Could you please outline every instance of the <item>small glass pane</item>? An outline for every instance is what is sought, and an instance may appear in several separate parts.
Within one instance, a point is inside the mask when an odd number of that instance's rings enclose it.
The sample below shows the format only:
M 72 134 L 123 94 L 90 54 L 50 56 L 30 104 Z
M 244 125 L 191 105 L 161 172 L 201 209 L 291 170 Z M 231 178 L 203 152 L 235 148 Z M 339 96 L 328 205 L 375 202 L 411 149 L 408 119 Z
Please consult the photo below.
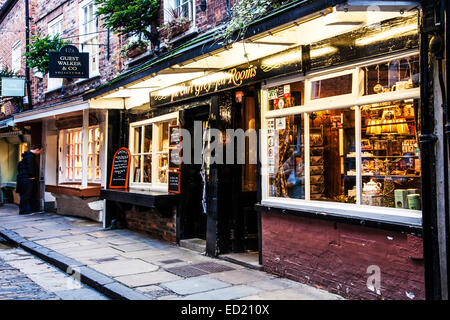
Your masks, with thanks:
M 159 158 L 158 175 L 157 179 L 159 183 L 167 183 L 168 162 L 168 153 L 163 153 L 165 154 L 160 154 L 158 158 Z
M 158 125 L 159 129 L 159 150 L 157 151 L 167 151 L 169 146 L 169 138 L 168 140 L 169 134 L 169 122 L 163 122 Z
M 268 139 L 267 143 L 268 157 L 269 196 L 300 199 L 305 199 L 304 153 L 304 123 L 303 119 L 304 115 L 298 115 L 272 119 L 267 119 L 268 131 Z
M 309 114 L 310 140 L 310 200 L 328 201 L 350 203 L 356 203 L 356 174 L 355 151 L 355 111 L 350 109 L 339 109 L 314 112 Z
M 287 108 L 295 106 L 299 106 L 304 104 L 304 81 L 298 81 L 300 82 L 289 83 L 291 84 L 282 85 L 274 87 L 268 89 L 269 110 L 273 110 Z
M 151 153 L 152 151 L 152 125 L 148 125 L 144 127 L 144 153 Z
M 420 71 L 419 66 L 419 57 L 416 56 L 393 60 L 379 64 L 363 67 L 364 75 L 364 95 L 369 95 L 386 92 L 399 91 L 407 89 L 419 87 L 419 75 Z
M 133 164 L 133 176 L 134 182 L 141 182 L 141 160 L 140 162 L 141 156 L 133 156 L 133 160 L 132 158 Z
M 352 94 L 352 74 L 348 74 L 342 76 L 330 78 L 322 80 L 313 81 L 311 85 L 312 85 L 312 89 L 311 98 L 312 100 L 330 97 L 342 95 L 347 94 Z
M 137 127 L 139 128 L 134 128 L 134 142 L 133 153 L 138 154 L 136 153 L 141 153 L 141 137 L 142 127 Z
M 145 183 L 151 183 L 152 181 L 152 156 L 150 155 L 145 155 L 144 158 L 144 163 L 143 182 Z

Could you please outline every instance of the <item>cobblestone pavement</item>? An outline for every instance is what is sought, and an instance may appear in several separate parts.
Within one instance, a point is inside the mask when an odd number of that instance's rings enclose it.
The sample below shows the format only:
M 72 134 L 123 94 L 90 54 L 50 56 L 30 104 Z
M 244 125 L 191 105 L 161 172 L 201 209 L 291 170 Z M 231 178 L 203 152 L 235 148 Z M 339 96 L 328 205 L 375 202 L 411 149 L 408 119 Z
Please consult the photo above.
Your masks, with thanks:
M 99 300 L 107 299 L 104 296 L 85 286 L 51 266 L 20 249 L 9 247 L 0 237 L 0 300 Z
M 159 299 L 226 300 L 236 300 L 240 299 L 259 300 L 340 300 L 344 298 L 320 289 L 225 261 L 208 257 L 201 254 L 164 241 L 151 238 L 144 234 L 125 229 L 115 230 L 106 230 L 98 223 L 83 219 L 47 213 L 34 215 L 18 216 L 16 206 L 6 205 L 0 209 L 0 227 L 17 233 L 21 237 L 75 260 L 114 280 L 116 288 L 120 285 L 137 293 L 141 293 L 149 299 Z

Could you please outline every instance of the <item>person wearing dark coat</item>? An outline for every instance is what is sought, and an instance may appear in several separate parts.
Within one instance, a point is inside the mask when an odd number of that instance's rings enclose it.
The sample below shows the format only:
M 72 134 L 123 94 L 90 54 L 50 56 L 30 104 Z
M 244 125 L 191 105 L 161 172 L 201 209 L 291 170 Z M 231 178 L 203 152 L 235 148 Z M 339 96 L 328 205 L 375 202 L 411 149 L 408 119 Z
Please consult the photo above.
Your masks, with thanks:
M 23 153 L 22 158 L 18 165 L 17 186 L 16 190 L 20 195 L 19 214 L 28 214 L 41 211 L 39 209 L 38 187 L 39 179 L 39 169 L 37 163 L 37 156 L 42 152 L 42 145 L 33 145 L 30 150 Z

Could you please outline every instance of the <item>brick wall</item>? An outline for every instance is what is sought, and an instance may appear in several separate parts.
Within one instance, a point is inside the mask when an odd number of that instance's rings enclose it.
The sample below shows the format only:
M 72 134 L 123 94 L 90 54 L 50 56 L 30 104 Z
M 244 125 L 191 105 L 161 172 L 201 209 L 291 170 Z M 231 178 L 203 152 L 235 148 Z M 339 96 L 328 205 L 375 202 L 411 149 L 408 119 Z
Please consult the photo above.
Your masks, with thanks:
M 133 230 L 146 232 L 150 235 L 170 242 L 176 242 L 176 209 L 174 208 L 170 216 L 164 216 L 155 209 L 135 206 L 132 206 L 131 210 L 125 210 L 125 217 L 128 228 Z
M 122 39 L 111 32 L 109 34 L 101 27 L 102 23 L 100 18 L 99 25 L 99 66 L 100 76 L 95 78 L 79 81 L 72 79 L 63 79 L 63 85 L 66 93 L 62 97 L 61 90 L 47 92 L 47 77 L 41 78 L 33 77 L 34 100 L 33 103 L 35 108 L 71 100 L 78 98 L 87 91 L 95 88 L 117 76 L 124 67 L 119 51 L 122 45 Z M 54 19 L 62 14 L 63 16 L 63 31 L 62 38 L 81 49 L 79 42 L 79 4 L 83 1 L 77 0 L 68 1 L 46 0 L 44 1 L 38 1 L 34 9 L 34 34 L 41 32 L 45 35 L 48 33 L 48 24 Z M 108 40 L 109 42 L 109 60 L 108 57 Z
M 3 66 L 11 70 L 12 66 L 12 48 L 17 41 L 20 41 L 22 55 L 25 51 L 25 8 L 23 0 L 19 0 L 0 24 L 0 37 L 1 41 L 0 50 L 0 59 Z M 15 109 L 12 103 L 5 97 L 4 102 L 5 116 L 15 113 Z M 21 69 L 18 73 L 23 76 L 25 73 L 25 60 L 22 59 Z
M 423 255 L 422 250 L 422 238 L 411 235 L 371 228 L 271 213 L 262 213 L 262 244 L 263 266 L 265 271 L 303 283 L 315 286 L 350 299 L 395 299 L 404 300 L 425 298 Z M 379 266 L 381 273 L 381 286 L 379 294 L 368 289 L 367 283 L 369 276 L 373 275 L 375 271 L 368 269 L 369 266 Z

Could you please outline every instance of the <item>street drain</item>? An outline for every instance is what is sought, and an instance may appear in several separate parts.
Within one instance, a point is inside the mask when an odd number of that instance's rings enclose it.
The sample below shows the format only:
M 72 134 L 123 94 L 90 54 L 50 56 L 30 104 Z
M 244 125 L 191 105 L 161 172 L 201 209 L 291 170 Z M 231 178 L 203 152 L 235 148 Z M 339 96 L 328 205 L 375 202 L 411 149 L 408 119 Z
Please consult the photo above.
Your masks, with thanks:
M 165 264 L 171 264 L 181 262 L 183 262 L 183 260 L 177 259 L 172 259 L 168 260 L 160 261 L 160 263 Z
M 201 263 L 192 265 L 192 267 L 196 268 L 200 270 L 204 271 L 208 273 L 214 273 L 228 271 L 235 270 L 234 268 L 220 264 L 212 262 L 208 262 L 204 263 Z
M 190 277 L 194 277 L 204 275 L 208 273 L 208 272 L 201 270 L 198 269 L 188 265 L 185 265 L 187 266 L 183 266 L 170 268 L 164 269 L 167 271 L 176 275 L 188 278 Z

